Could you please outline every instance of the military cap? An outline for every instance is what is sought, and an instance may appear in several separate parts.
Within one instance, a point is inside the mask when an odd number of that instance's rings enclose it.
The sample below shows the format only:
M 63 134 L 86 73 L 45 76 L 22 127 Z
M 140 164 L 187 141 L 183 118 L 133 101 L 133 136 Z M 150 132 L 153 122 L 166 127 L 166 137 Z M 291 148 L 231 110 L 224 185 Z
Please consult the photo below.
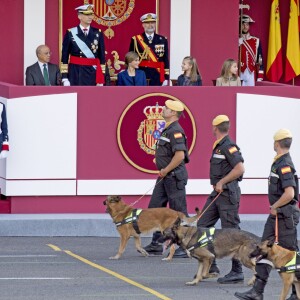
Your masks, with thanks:
M 212 124 L 214 126 L 216 126 L 224 122 L 229 122 L 229 119 L 227 115 L 219 115 L 217 116 L 213 119 Z
M 255 23 L 255 21 L 248 15 L 242 15 L 242 22 L 245 23 Z
M 78 13 L 81 13 L 85 15 L 94 14 L 94 5 L 92 4 L 87 4 L 80 6 L 74 9 L 77 10 Z
M 146 13 L 148 14 L 144 14 L 140 19 L 140 20 L 142 23 L 149 22 L 156 22 L 157 18 L 157 15 L 153 13 Z
M 184 110 L 184 106 L 183 105 L 180 101 L 166 100 L 165 105 L 168 108 L 174 111 L 182 111 Z
M 278 141 L 286 138 L 292 138 L 292 133 L 287 129 L 281 129 L 277 131 L 274 135 L 274 141 Z

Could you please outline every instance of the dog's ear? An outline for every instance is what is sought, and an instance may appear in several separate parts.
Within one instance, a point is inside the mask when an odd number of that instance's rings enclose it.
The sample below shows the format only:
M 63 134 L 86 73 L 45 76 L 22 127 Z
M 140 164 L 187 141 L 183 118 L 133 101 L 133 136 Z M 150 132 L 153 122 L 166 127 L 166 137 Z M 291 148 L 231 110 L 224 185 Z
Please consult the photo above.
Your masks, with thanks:
M 176 228 L 178 228 L 181 224 L 181 219 L 179 218 L 177 218 L 175 222 L 173 227 Z
M 276 239 L 271 239 L 267 241 L 267 247 L 271 248 L 272 247 L 273 247 L 275 240 Z

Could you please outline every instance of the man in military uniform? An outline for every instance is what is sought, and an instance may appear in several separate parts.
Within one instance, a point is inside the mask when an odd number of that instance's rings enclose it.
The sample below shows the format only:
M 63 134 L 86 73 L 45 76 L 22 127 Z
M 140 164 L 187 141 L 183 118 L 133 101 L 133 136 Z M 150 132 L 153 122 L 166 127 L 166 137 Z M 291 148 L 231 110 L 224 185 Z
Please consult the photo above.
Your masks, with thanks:
M 63 86 L 87 86 L 104 85 L 105 62 L 105 50 L 103 34 L 100 29 L 97 29 L 90 26 L 94 16 L 93 5 L 86 4 L 76 8 L 80 22 L 80 24 L 76 27 L 68 29 L 64 37 L 62 49 L 61 68 Z
M 163 117 L 166 122 L 166 126 L 156 144 L 155 160 L 159 175 L 148 208 L 166 207 L 168 202 L 171 209 L 182 212 L 187 216 L 186 192 L 185 188 L 188 179 L 188 175 L 185 164 L 189 162 L 189 158 L 187 145 L 187 141 L 185 133 L 178 121 L 184 109 L 183 104 L 179 101 L 167 100 L 163 109 Z M 163 249 L 161 244 L 157 241 L 161 235 L 160 231 L 153 234 L 152 242 L 144 248 L 148 252 L 154 254 L 162 254 Z
M 209 207 L 198 221 L 197 227 L 213 227 L 220 218 L 222 228 L 239 228 L 240 219 L 238 213 L 241 192 L 238 181 L 241 181 L 244 171 L 243 159 L 239 147 L 230 139 L 229 135 L 230 122 L 228 116 L 224 115 L 219 115 L 212 120 L 212 123 L 214 136 L 216 137 L 210 161 L 210 182 L 214 189 L 208 198 L 204 206 L 203 210 Z M 232 259 L 232 268 L 230 272 L 223 277 L 218 279 L 218 282 L 222 284 L 242 282 L 244 279 L 241 263 L 236 259 Z M 219 270 L 214 260 L 210 270 L 210 274 L 219 274 Z
M 152 13 L 143 15 L 140 19 L 144 29 L 144 33 L 132 37 L 129 49 L 129 51 L 133 51 L 138 54 L 141 61 L 139 67 L 141 70 L 145 71 L 147 80 L 149 81 L 148 85 L 153 86 L 168 85 L 169 75 L 169 65 L 168 46 L 168 42 L 166 37 L 159 35 L 155 33 L 155 29 L 157 16 Z
M 293 251 L 298 251 L 297 240 L 297 225 L 299 221 L 298 194 L 299 196 L 299 183 L 295 168 L 290 155 L 289 151 L 292 141 L 292 135 L 290 131 L 286 129 L 281 129 L 274 134 L 274 149 L 276 153 L 271 169 L 269 180 L 269 185 L 268 194 L 270 206 L 270 213 L 263 231 L 262 241 L 274 239 L 275 235 L 274 229 L 277 215 L 278 219 L 278 239 L 279 245 Z M 240 299 L 247 299 L 262 300 L 264 289 L 273 265 L 268 259 L 263 259 L 256 263 L 256 279 L 252 289 L 243 293 L 236 292 L 235 296 Z M 289 300 L 298 299 L 294 287 L 293 292 Z
M 250 35 L 249 31 L 250 27 L 250 23 L 254 23 L 254 21 L 251 17 L 247 15 L 242 15 L 242 34 L 239 40 L 240 62 L 240 77 L 243 82 L 242 86 L 255 86 L 255 81 L 262 81 L 263 79 L 264 73 L 262 57 L 262 51 L 261 44 L 259 38 Z

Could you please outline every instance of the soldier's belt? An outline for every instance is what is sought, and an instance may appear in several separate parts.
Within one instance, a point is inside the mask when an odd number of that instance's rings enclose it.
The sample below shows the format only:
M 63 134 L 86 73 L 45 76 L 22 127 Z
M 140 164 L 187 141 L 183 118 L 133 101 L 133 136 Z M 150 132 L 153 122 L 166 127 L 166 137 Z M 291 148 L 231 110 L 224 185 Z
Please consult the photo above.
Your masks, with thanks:
M 85 66 L 96 66 L 96 83 L 99 84 L 104 84 L 104 78 L 101 67 L 100 62 L 98 58 L 85 58 L 73 56 L 70 56 L 70 60 L 69 63 Z
M 165 79 L 164 75 L 165 75 L 164 63 L 162 62 L 156 62 L 144 60 L 142 60 L 139 65 L 139 66 L 144 67 L 156 68 L 160 74 L 160 81 L 162 84 Z

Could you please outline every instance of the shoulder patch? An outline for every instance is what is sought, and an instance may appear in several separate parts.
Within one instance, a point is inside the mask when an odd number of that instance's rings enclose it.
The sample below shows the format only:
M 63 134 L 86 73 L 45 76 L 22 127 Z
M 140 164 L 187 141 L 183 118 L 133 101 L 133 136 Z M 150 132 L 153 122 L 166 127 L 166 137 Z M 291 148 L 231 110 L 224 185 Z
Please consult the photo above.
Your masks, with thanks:
M 283 174 L 284 174 L 292 172 L 290 166 L 288 166 L 281 168 L 282 175 Z
M 235 147 L 237 146 L 234 146 L 228 149 L 231 154 L 232 154 L 238 151 L 239 150 Z
M 180 138 L 182 138 L 183 134 L 182 136 L 182 133 L 178 132 L 180 133 L 174 133 L 174 135 L 175 139 Z

